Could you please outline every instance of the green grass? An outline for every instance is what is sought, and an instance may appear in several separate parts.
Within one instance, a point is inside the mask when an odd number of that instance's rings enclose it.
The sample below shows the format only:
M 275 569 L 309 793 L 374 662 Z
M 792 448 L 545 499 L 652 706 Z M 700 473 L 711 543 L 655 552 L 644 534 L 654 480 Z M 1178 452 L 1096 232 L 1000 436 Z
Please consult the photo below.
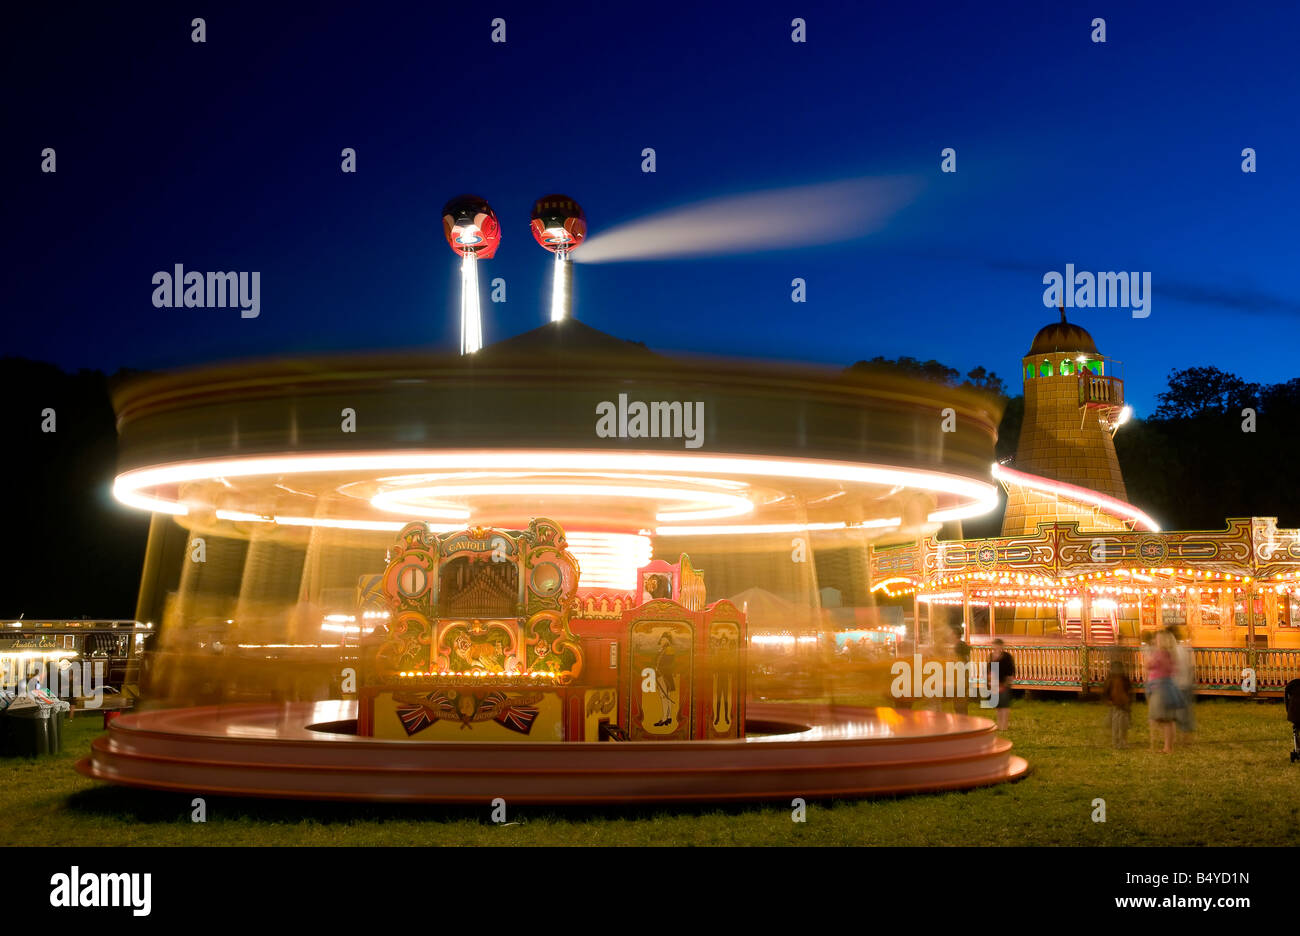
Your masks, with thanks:
M 190 822 L 190 796 L 133 791 L 86 780 L 72 770 L 100 728 L 93 716 L 65 724 L 64 754 L 42 759 L 0 759 L 0 844 L 159 845 L 482 845 L 742 844 L 747 845 L 1300 845 L 1300 764 L 1289 764 L 1290 729 L 1279 704 L 1229 700 L 1201 701 L 1198 739 L 1167 756 L 1150 752 L 1144 706 L 1135 705 L 1129 750 L 1111 750 L 1102 705 L 1063 698 L 1017 701 L 1008 735 L 1033 771 L 1024 781 L 969 792 L 809 804 L 806 823 L 792 823 L 789 807 L 570 809 L 523 807 L 511 810 L 509 826 L 490 823 L 489 809 L 284 802 L 208 797 L 206 824 Z M 1092 822 L 1094 798 L 1106 800 L 1106 823 Z

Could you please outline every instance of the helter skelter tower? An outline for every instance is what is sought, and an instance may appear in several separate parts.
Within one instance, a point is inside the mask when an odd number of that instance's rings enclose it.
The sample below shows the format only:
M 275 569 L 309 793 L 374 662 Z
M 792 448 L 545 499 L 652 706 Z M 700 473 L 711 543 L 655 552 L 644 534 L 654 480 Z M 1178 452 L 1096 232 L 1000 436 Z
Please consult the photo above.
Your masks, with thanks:
M 1125 405 L 1120 363 L 1100 354 L 1088 330 L 1067 321 L 1062 308 L 1059 321 L 1040 328 L 1021 364 L 1024 392 L 1024 418 L 1013 463 L 996 465 L 994 473 L 1008 496 L 1002 526 L 1002 536 L 1035 536 L 1040 523 L 1077 522 L 1081 531 L 1115 531 L 1150 523 L 1149 518 L 1127 502 L 1127 492 L 1112 437 L 1132 411 Z M 1020 607 L 998 611 L 998 632 L 1029 635 L 1078 634 L 1080 609 L 1069 605 L 1062 612 L 1046 607 Z M 1102 632 L 1101 623 L 1093 622 L 1093 636 Z
M 1059 320 L 1040 328 L 1022 362 L 1025 410 L 1014 463 L 1000 471 L 1008 496 L 1002 535 L 1034 534 L 1039 522 L 1065 519 L 1078 520 L 1083 528 L 1115 529 L 1120 524 L 1106 512 L 1074 505 L 1069 487 L 1080 488 L 1118 502 L 1127 502 L 1127 492 L 1113 442 L 1114 431 L 1129 417 L 1118 362 L 1100 354 L 1088 330 L 1067 321 L 1063 309 Z

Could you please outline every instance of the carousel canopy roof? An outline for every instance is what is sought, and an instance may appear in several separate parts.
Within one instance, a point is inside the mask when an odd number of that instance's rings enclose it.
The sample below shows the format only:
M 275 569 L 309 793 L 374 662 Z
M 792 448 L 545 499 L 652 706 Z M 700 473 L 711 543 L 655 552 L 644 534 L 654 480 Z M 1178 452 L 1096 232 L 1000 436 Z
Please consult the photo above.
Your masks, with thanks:
M 661 355 L 572 319 L 543 326 L 467 355 L 407 351 L 237 362 L 139 378 L 115 388 L 119 436 L 118 501 L 175 516 L 190 529 L 283 528 L 287 536 L 313 525 L 385 532 L 415 517 L 438 523 L 516 528 L 533 516 L 561 516 L 573 530 L 626 534 L 782 533 L 795 528 L 928 532 L 935 524 L 988 511 L 998 502 L 988 475 L 1001 405 L 985 394 L 887 374 L 848 376 L 833 368 L 744 360 Z M 948 408 L 957 415 L 950 432 L 936 416 Z
M 552 355 L 582 354 L 601 355 L 629 355 L 647 360 L 660 359 L 661 355 L 650 350 L 642 343 L 621 339 L 592 327 L 573 317 L 564 320 L 549 322 L 539 327 L 489 345 L 480 352 L 477 359 L 495 360 L 499 356 L 526 356 L 541 358 Z

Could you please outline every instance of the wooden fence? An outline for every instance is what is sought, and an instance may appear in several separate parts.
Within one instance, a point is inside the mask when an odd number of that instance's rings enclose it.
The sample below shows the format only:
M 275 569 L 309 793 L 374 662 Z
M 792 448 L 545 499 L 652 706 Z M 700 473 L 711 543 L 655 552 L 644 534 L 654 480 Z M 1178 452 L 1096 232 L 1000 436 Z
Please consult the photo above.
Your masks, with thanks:
M 1084 691 L 1104 682 L 1112 658 L 1117 654 L 1137 689 L 1142 689 L 1145 677 L 1141 648 L 1136 646 L 1040 645 L 1021 645 L 1006 643 L 1005 648 L 1013 657 L 1016 674 L 1012 682 L 1013 688 Z M 1197 693 L 1248 696 L 1253 694 L 1245 691 L 1248 670 L 1255 671 L 1254 696 L 1281 696 L 1287 682 L 1300 678 L 1300 648 L 1262 649 L 1193 647 Z M 992 654 L 990 645 L 972 646 L 972 661 L 981 677 Z

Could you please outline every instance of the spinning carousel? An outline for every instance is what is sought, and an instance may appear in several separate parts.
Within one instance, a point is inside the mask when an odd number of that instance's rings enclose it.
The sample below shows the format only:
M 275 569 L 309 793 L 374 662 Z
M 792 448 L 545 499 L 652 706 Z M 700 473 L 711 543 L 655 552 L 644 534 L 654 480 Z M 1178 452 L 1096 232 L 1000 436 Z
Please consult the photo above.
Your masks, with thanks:
M 750 684 L 755 628 L 739 595 L 770 593 L 811 621 L 820 613 L 822 558 L 865 573 L 870 546 L 930 536 L 946 522 L 994 509 L 998 493 L 988 476 L 998 415 L 996 405 L 978 393 L 878 375 L 740 361 L 667 357 L 564 316 L 535 330 L 466 354 L 409 353 L 244 363 L 145 377 L 117 389 L 120 441 L 117 500 L 153 515 L 137 616 L 159 635 L 144 662 L 141 710 L 115 719 L 79 769 L 98 780 L 148 788 L 279 797 L 466 802 L 611 802 L 823 797 L 968 787 L 1014 779 L 1027 769 L 983 717 L 759 697 Z

